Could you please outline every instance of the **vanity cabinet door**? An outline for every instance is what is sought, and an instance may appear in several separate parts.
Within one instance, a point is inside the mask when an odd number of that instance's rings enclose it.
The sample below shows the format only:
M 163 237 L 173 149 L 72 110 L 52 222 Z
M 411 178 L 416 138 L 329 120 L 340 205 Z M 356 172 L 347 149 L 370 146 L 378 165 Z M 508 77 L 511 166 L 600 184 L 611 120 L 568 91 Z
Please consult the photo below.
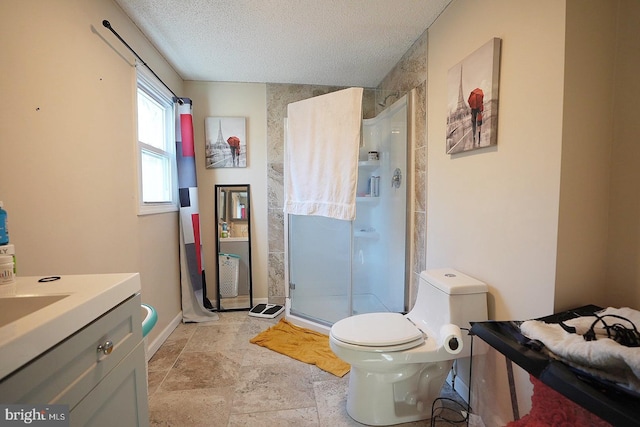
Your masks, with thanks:
M 70 413 L 70 427 L 78 426 L 95 427 L 130 426 L 148 426 L 149 420 L 147 389 L 146 378 L 144 342 L 140 342 L 137 347 L 86 396 Z
M 65 404 L 72 410 L 104 378 L 142 341 L 140 295 L 137 294 L 128 299 L 63 341 L 7 377 L 0 382 L 0 403 Z M 98 350 L 98 346 L 103 345 L 108 341 L 113 345 L 110 355 Z

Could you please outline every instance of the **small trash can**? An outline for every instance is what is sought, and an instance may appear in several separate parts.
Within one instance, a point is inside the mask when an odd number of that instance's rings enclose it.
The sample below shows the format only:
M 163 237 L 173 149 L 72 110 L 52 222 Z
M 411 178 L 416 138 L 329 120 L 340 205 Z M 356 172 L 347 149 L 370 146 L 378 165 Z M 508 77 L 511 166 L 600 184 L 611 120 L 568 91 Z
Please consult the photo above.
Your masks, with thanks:
M 238 296 L 238 288 L 239 268 L 240 256 L 235 254 L 219 253 L 219 264 L 220 292 L 220 298 L 233 298 Z

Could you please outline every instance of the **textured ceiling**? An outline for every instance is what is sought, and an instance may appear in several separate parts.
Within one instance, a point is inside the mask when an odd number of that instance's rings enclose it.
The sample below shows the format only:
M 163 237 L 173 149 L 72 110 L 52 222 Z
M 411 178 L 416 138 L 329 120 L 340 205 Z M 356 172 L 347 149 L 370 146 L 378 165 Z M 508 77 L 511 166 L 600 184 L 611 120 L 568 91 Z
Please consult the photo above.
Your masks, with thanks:
M 326 85 L 376 87 L 402 56 L 443 11 L 451 0 L 115 0 L 171 64 L 184 80 L 313 84 Z

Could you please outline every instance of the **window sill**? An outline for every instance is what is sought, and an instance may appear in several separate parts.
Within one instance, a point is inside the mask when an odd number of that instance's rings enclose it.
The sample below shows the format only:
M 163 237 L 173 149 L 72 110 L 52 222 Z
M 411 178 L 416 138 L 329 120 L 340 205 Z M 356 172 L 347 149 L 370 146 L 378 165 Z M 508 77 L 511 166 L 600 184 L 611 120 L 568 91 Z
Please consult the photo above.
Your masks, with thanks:
M 144 205 L 138 207 L 138 216 L 142 216 L 174 212 L 178 212 L 179 208 L 174 204 L 163 204 L 161 205 Z

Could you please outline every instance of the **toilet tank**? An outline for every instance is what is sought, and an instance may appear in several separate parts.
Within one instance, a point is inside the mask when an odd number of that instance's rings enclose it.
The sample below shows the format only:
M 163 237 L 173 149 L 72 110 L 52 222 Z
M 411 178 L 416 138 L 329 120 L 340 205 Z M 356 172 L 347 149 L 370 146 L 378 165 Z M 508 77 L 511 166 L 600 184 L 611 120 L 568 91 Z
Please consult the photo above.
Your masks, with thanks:
M 431 331 L 438 331 L 441 325 L 452 323 L 462 328 L 470 328 L 469 321 L 488 321 L 487 304 L 487 296 L 488 288 L 486 284 L 451 268 L 442 268 L 423 271 L 420 276 L 419 287 L 415 305 L 407 315 L 415 324 L 419 324 Z

